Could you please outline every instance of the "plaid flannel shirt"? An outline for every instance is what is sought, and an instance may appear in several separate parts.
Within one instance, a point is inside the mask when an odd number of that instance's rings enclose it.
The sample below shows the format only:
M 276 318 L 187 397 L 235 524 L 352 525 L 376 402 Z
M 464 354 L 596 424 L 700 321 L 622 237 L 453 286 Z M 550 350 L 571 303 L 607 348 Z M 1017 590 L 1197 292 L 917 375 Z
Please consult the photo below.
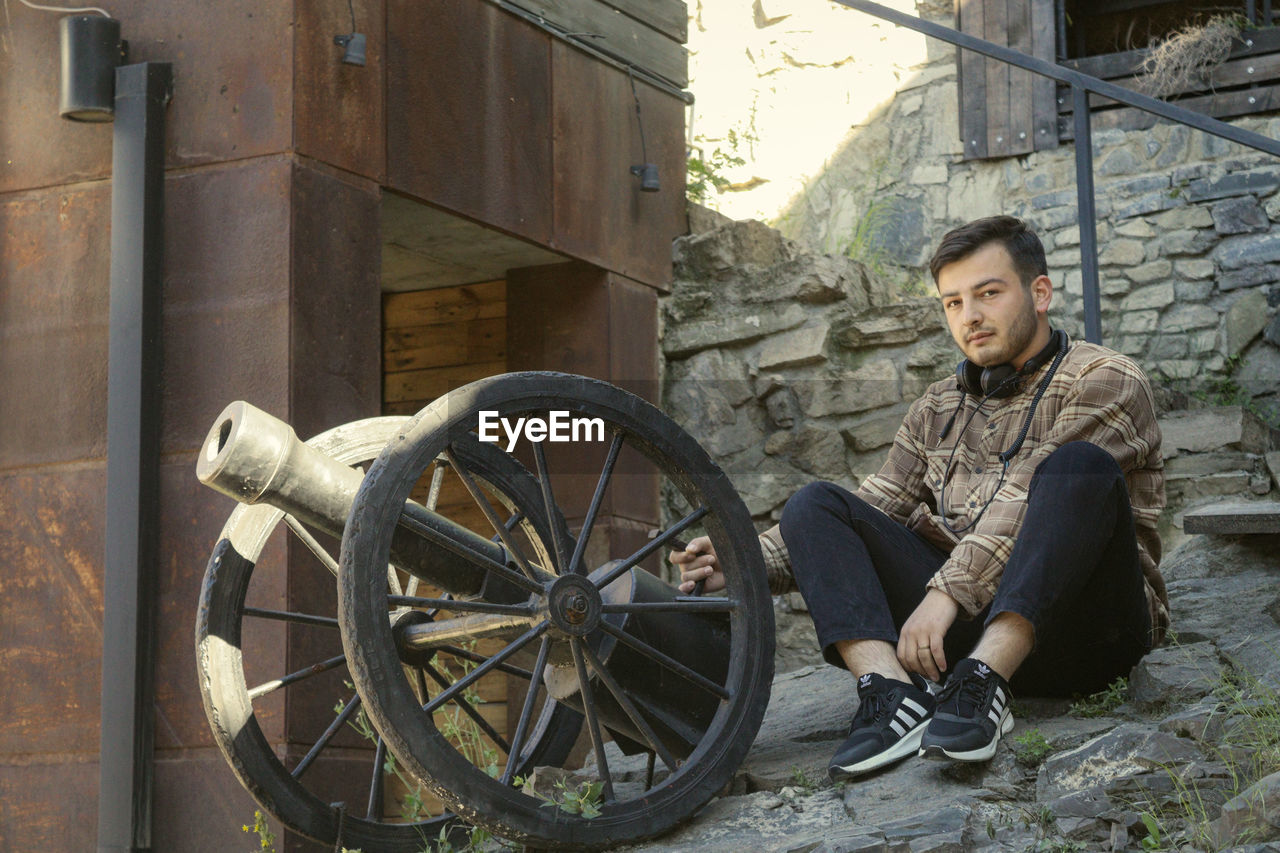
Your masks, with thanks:
M 858 496 L 950 554 L 928 585 L 956 600 L 963 618 L 973 618 L 991 602 L 1025 515 L 1028 490 L 1035 469 L 1053 450 L 1071 441 L 1089 441 L 1110 453 L 1124 473 L 1135 525 L 1155 644 L 1159 644 L 1169 624 L 1168 599 L 1158 565 L 1162 550 L 1155 524 L 1165 503 L 1160 433 L 1149 383 L 1137 364 L 1123 355 L 1094 344 L 1073 342 L 1039 402 L 1021 451 L 1011 459 L 1002 481 L 999 454 L 1011 446 L 1020 432 L 1035 393 L 1049 366 L 1045 365 L 1026 380 L 1020 392 L 1006 399 L 988 399 L 975 414 L 978 399 L 970 395 L 964 401 L 953 377 L 934 383 L 909 409 L 883 467 L 856 490 Z M 759 536 L 773 593 L 778 594 L 794 589 L 787 551 L 777 525 Z M 939 512 L 945 479 L 945 520 L 956 530 L 962 529 L 994 494 L 994 498 L 975 525 L 958 535 L 947 529 Z M 945 440 L 940 435 L 954 412 L 955 421 Z M 943 474 L 954 447 L 950 475 Z

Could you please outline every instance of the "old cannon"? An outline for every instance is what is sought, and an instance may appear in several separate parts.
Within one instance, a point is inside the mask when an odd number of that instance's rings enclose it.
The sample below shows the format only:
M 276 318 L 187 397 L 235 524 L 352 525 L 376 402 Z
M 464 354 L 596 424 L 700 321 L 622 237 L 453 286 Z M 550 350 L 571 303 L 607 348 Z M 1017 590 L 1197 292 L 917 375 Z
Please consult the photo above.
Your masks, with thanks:
M 382 418 L 348 424 L 301 443 L 287 425 L 241 402 L 219 415 L 201 452 L 196 471 L 203 482 L 241 501 L 223 529 L 205 575 L 196 634 L 200 687 L 216 739 L 237 776 L 262 806 L 295 830 L 321 842 L 365 850 L 421 850 L 453 818 L 420 809 L 426 791 L 461 820 L 534 847 L 601 848 L 661 834 L 690 817 L 729 782 L 753 740 L 767 705 L 773 666 L 773 609 L 749 514 L 726 477 L 692 437 L 651 404 L 605 382 L 563 374 L 532 372 L 491 377 L 451 391 L 411 418 Z M 681 516 L 623 559 L 592 558 L 592 535 L 602 511 L 624 514 L 638 478 L 654 476 Z M 683 595 L 638 565 L 697 533 L 711 537 L 726 576 L 726 589 L 713 595 Z M 289 703 L 328 702 L 330 723 L 278 754 L 262 727 L 278 724 L 283 694 Z M 328 761 L 364 783 L 362 807 L 335 804 L 330 781 L 313 781 L 315 764 Z M 294 565 L 284 590 L 279 552 L 265 556 L 281 523 L 313 560 L 310 576 Z M 496 679 L 515 685 L 507 734 L 486 713 L 486 684 Z M 252 659 L 265 631 L 293 630 L 289 663 Z M 589 753 L 573 748 L 585 727 Z M 301 609 L 278 605 L 282 598 L 307 602 Z M 390 807 L 398 795 L 414 807 Z

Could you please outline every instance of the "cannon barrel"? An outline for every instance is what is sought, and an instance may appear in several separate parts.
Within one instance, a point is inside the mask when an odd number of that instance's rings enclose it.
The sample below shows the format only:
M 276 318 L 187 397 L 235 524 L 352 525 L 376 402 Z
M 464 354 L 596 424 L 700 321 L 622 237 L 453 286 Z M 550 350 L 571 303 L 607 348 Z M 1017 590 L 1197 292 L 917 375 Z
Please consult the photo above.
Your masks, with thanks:
M 244 504 L 265 503 L 290 514 L 302 522 L 340 538 L 364 474 L 301 442 L 290 425 L 241 400 L 228 405 L 215 421 L 200 452 L 196 472 L 200 482 Z M 405 501 L 404 517 L 414 530 L 398 527 L 391 544 L 391 563 L 433 585 L 459 595 L 477 594 L 484 588 L 486 577 L 485 562 L 505 567 L 507 559 L 505 548 L 412 501 Z

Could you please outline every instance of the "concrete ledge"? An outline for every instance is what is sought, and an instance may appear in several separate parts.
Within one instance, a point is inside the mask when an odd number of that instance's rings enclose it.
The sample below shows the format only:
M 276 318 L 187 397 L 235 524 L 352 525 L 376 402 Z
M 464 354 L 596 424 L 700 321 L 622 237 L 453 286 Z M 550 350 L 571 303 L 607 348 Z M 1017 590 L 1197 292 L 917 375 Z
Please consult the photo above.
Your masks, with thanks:
M 1184 532 L 1191 534 L 1247 534 L 1280 533 L 1280 502 L 1263 501 L 1259 502 L 1225 502 L 1188 511 L 1183 518 Z

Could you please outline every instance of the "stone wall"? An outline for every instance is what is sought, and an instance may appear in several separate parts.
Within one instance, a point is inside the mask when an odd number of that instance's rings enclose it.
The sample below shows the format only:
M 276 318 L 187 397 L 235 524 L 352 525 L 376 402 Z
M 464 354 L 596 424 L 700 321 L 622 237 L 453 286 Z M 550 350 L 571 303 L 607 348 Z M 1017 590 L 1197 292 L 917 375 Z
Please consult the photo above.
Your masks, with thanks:
M 674 288 L 662 305 L 665 410 L 696 437 L 729 475 L 761 531 L 776 521 L 787 498 L 805 484 L 819 478 L 854 486 L 881 466 L 908 405 L 932 382 L 951 374 L 960 355 L 946 327 L 936 295 L 902 299 L 861 264 L 846 257 L 814 253 L 759 222 L 730 220 L 697 210 L 689 217 L 694 234 L 676 241 Z M 1161 531 L 1168 551 L 1181 539 L 1180 513 L 1185 507 L 1229 494 L 1264 495 L 1272 488 L 1264 454 L 1280 443 L 1254 415 L 1238 406 L 1169 413 L 1163 419 L 1170 505 Z M 817 661 L 815 641 L 799 595 L 778 598 L 779 672 Z
M 1136 358 L 1150 374 L 1209 400 L 1240 402 L 1251 396 L 1253 408 L 1274 424 L 1280 423 L 1280 174 L 1280 160 L 1180 125 L 1160 124 L 1142 131 L 1103 130 L 1093 134 L 1104 342 Z M 1073 144 L 1024 156 L 984 161 L 962 161 L 959 135 L 955 51 L 951 46 L 929 39 L 928 60 L 906 73 L 893 98 L 853 132 L 777 223 L 784 234 L 825 252 L 851 253 L 908 289 L 921 293 L 931 290 L 924 267 L 933 245 L 947 229 L 980 216 L 1006 212 L 1026 218 L 1042 233 L 1055 286 L 1056 322 L 1076 336 L 1084 331 Z M 1256 116 L 1236 123 L 1274 138 L 1280 135 L 1280 119 Z M 921 15 L 953 26 L 949 4 L 918 4 Z

